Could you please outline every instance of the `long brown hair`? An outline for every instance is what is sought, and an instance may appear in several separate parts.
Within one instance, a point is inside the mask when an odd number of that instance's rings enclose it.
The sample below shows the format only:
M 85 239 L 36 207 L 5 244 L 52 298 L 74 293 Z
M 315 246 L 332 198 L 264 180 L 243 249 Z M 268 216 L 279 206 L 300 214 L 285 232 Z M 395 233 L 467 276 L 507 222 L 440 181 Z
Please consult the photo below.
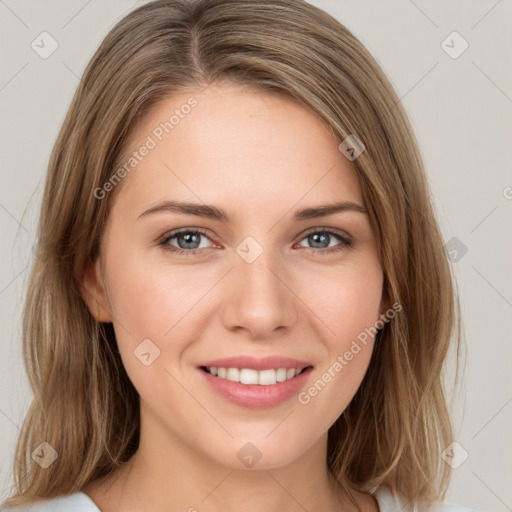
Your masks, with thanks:
M 102 42 L 87 67 L 73 99 L 50 158 L 38 232 L 39 243 L 28 287 L 23 320 L 23 349 L 25 365 L 34 396 L 19 438 L 14 463 L 15 491 L 6 504 L 13 505 L 78 491 L 90 482 L 113 472 L 137 450 L 139 435 L 139 397 L 121 362 L 112 325 L 95 321 L 81 297 L 80 278 L 86 265 L 96 260 L 113 193 L 100 200 L 92 193 L 112 178 L 132 129 L 155 104 L 176 93 L 196 89 L 217 81 L 226 81 L 294 99 L 318 114 L 341 142 L 353 133 L 367 148 L 353 161 L 378 244 L 387 300 L 404 308 L 379 334 L 369 368 L 355 397 L 329 430 L 327 464 L 334 478 L 364 492 L 382 483 L 411 500 L 444 499 L 451 472 L 439 455 L 452 441 L 452 431 L 442 384 L 442 368 L 452 338 L 458 343 L 458 303 L 415 137 L 399 99 L 378 64 L 351 32 L 327 13 L 301 0 L 156 0 L 138 8 L 119 21 Z M 57 459 L 45 469 L 30 455 L 44 441 L 58 453 Z

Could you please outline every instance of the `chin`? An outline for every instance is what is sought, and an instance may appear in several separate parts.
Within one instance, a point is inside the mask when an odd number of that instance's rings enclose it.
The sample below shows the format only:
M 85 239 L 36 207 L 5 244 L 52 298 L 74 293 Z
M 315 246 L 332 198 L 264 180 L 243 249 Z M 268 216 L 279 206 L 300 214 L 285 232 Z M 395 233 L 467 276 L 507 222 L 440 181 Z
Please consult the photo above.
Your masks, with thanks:
M 268 434 L 272 429 L 268 430 L 264 436 L 258 437 L 243 436 L 218 444 L 219 451 L 213 452 L 209 450 L 209 457 L 217 463 L 230 468 L 240 470 L 268 470 L 280 468 L 287 466 L 303 456 L 314 443 L 306 443 L 304 439 L 298 440 L 286 434 L 280 435 L 276 432 L 280 427 L 276 424 L 271 428 L 277 428 L 275 432 Z

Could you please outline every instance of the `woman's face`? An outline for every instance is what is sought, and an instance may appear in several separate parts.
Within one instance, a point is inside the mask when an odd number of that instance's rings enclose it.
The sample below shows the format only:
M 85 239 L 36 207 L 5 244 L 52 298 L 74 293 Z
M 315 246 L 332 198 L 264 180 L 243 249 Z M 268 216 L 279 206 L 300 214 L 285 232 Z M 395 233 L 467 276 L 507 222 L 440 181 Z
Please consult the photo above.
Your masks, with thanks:
M 126 169 L 112 206 L 98 263 L 86 273 L 84 296 L 97 320 L 113 322 L 120 352 L 126 371 L 141 397 L 142 445 L 158 442 L 160 451 L 182 446 L 223 466 L 271 468 L 286 465 L 325 441 L 327 431 L 348 405 L 366 373 L 373 347 L 373 327 L 384 311 L 381 299 L 383 280 L 376 243 L 352 163 L 340 151 L 335 137 L 316 115 L 287 99 L 215 83 L 202 91 L 177 95 L 156 106 L 137 127 L 132 137 Z M 213 371 L 217 377 L 206 372 L 204 366 L 238 368 Z M 321 207 L 342 203 L 342 207 L 322 212 Z M 292 378 L 293 369 L 304 371 Z

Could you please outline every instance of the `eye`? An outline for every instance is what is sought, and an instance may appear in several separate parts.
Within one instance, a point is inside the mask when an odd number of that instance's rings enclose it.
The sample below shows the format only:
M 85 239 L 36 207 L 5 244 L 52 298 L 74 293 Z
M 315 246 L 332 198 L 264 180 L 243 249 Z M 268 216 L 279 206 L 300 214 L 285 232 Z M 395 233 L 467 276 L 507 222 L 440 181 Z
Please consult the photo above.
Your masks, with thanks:
M 331 229 L 327 229 L 318 229 L 308 232 L 302 240 L 305 240 L 313 246 L 308 248 L 314 253 L 330 253 L 344 250 L 350 247 L 352 243 L 348 236 L 340 232 Z M 339 243 L 335 245 L 330 245 L 331 241 L 336 241 L 336 238 Z
M 183 229 L 179 231 L 175 231 L 165 235 L 158 243 L 160 245 L 165 249 L 179 254 L 190 255 L 201 253 L 203 249 L 210 247 L 208 245 L 202 247 L 201 238 L 210 240 L 204 231 L 198 230 Z
M 202 243 L 202 239 L 211 241 L 206 232 L 202 230 L 188 228 L 168 233 L 157 243 L 166 250 L 181 255 L 195 255 L 200 254 L 211 247 L 207 244 Z M 307 241 L 313 247 L 305 247 L 309 252 L 327 254 L 343 250 L 350 247 L 352 243 L 351 239 L 345 234 L 341 232 L 325 228 L 321 229 L 317 229 L 307 233 L 302 239 Z M 338 244 L 331 244 L 338 241 Z M 299 246 L 304 247 L 301 243 Z

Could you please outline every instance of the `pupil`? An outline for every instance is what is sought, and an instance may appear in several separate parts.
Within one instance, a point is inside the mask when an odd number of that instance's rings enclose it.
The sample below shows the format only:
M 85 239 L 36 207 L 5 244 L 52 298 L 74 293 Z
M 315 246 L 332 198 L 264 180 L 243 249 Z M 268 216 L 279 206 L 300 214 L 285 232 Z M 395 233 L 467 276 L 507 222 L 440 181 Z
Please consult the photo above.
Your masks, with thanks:
M 196 233 L 187 233 L 178 237 L 178 241 L 179 241 L 184 238 L 185 242 L 183 245 L 180 241 L 179 243 L 180 248 L 194 249 L 198 247 L 193 245 L 195 244 L 198 245 L 200 234 Z M 193 244 L 192 248 L 189 244 Z
M 309 236 L 309 238 L 313 240 L 312 246 L 315 248 L 319 247 L 318 246 L 314 244 L 320 243 L 320 247 L 324 247 L 328 246 L 328 237 L 331 236 L 326 233 L 315 233 Z M 327 245 L 322 245 L 322 242 L 327 242 Z

